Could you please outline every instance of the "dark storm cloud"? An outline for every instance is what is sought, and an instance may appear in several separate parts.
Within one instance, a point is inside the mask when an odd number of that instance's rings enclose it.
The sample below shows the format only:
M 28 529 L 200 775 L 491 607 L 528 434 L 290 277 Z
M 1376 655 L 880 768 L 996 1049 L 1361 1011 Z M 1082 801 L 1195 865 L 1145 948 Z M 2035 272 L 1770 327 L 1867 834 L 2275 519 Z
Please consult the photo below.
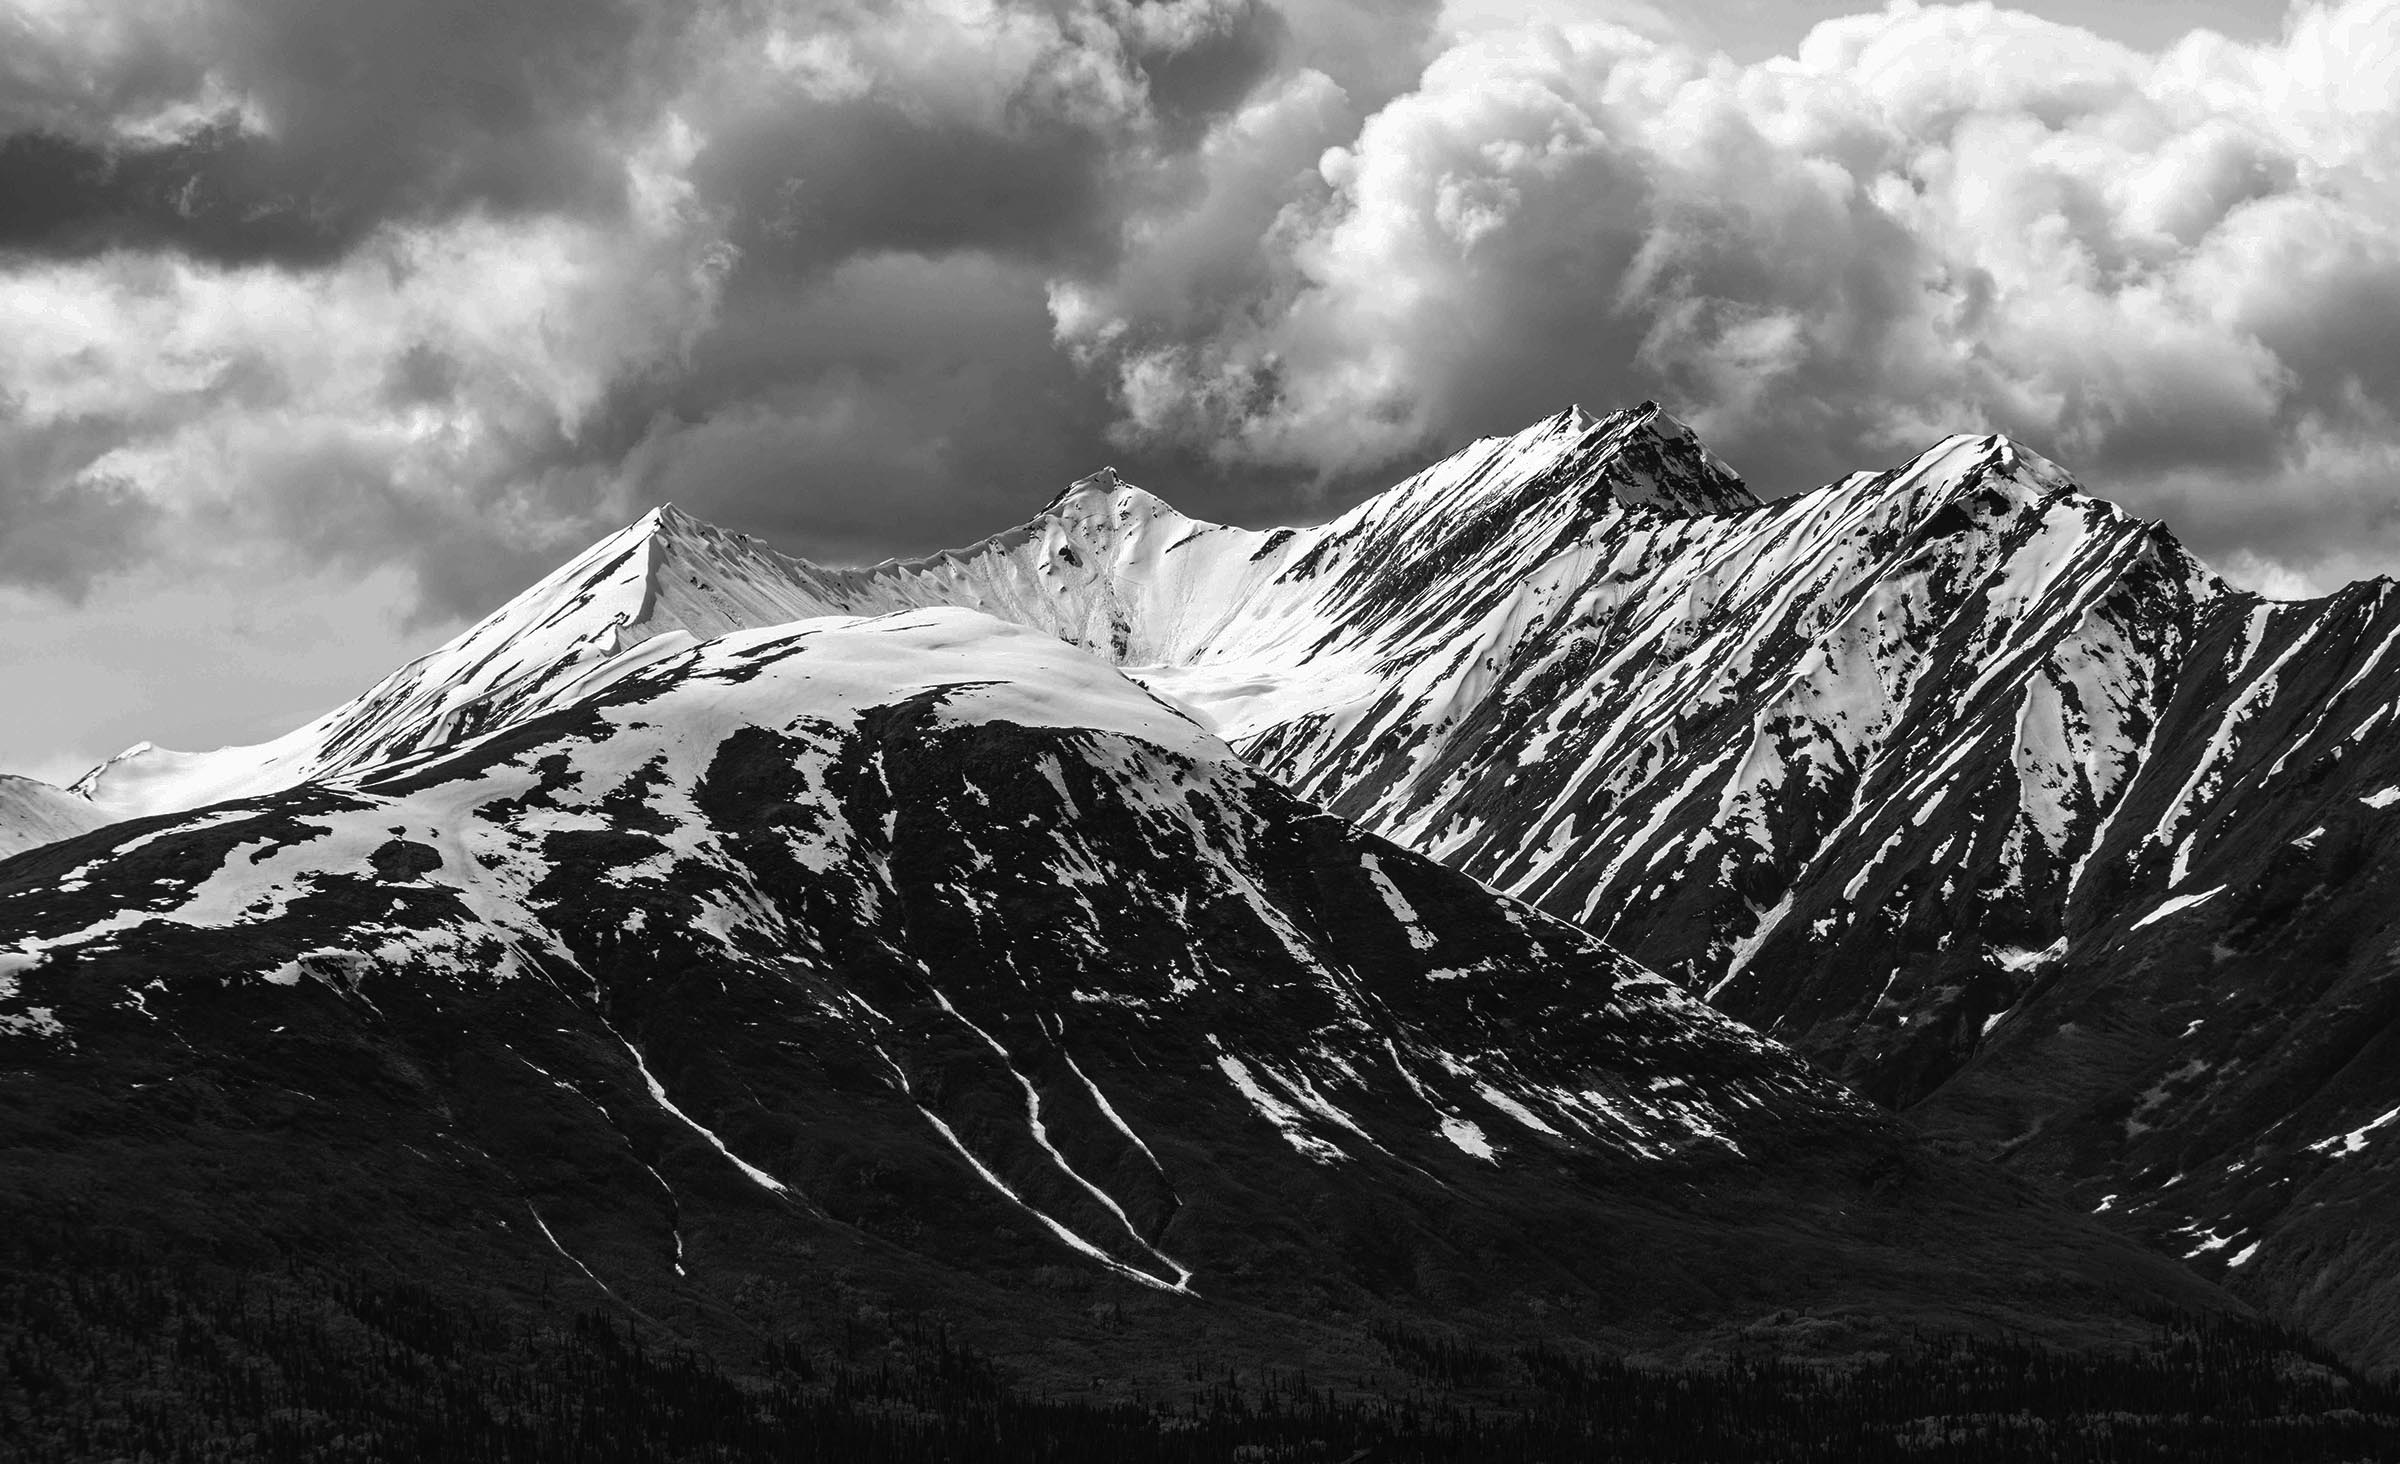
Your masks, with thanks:
M 0 311 L 100 327 L 90 341 L 36 331 L 1 368 L 36 384 L 20 441 L 74 418 L 26 481 L 58 487 L 120 463 L 188 545 L 253 545 L 293 563 L 409 567 L 432 617 L 479 610 L 521 583 L 527 567 L 663 496 L 845 556 L 974 536 L 1091 464 L 1112 413 L 1104 381 L 1080 372 L 1052 343 L 1046 283 L 1058 270 L 1109 268 L 1131 216 L 1187 187 L 1191 151 L 1280 64 L 1284 18 L 1256 0 L 940 7 L 757 4 L 681 9 L 517 0 L 413 7 L 276 4 L 127 12 L 118 45 L 0 107 Z M 252 390 L 212 415 L 181 410 L 192 364 L 240 360 Z
M 620 199 L 624 137 L 649 117 L 673 68 L 671 10 L 609 0 L 442 0 L 405 4 L 246 0 L 125 15 L 143 44 L 99 58 L 56 57 L 0 114 L 0 248 L 74 257 L 109 249 L 173 249 L 210 262 L 322 266 L 387 222 L 434 222 L 475 208 L 499 214 L 610 210 Z M 157 114 L 176 106 L 216 109 L 158 137 Z
M 856 559 L 959 543 L 1022 519 L 1064 480 L 1097 467 L 1113 410 L 1106 387 L 1055 347 L 1046 290 L 1059 271 L 1110 268 L 1129 218 L 1193 187 L 1187 160 L 1215 123 L 1277 72 L 1286 23 L 1271 7 L 1190 5 L 1176 23 L 1144 32 L 1131 8 L 1003 7 L 984 21 L 1007 33 L 948 35 L 939 65 L 910 56 L 866 79 L 758 78 L 701 93 L 691 109 L 701 140 L 685 175 L 738 251 L 715 320 L 675 371 L 620 381 L 574 438 L 530 470 L 574 481 L 611 469 L 639 502 L 668 500 L 821 557 Z M 873 56 L 872 35 L 851 53 Z M 1064 17 L 1055 33 L 1035 21 Z
M 395 407 L 444 404 L 452 400 L 463 385 L 463 370 L 454 356 L 427 342 L 419 341 L 409 345 L 391 359 L 385 380 L 384 401 Z
M 859 254 L 890 250 L 936 255 L 971 250 L 1038 258 L 1091 255 L 1105 246 L 1115 221 L 1105 206 L 1113 138 L 1051 118 L 1029 116 L 1003 135 L 968 124 L 926 121 L 881 104 L 857 102 L 776 111 L 721 131 L 696 162 L 693 176 L 707 198 L 729 206 L 745 271 L 805 274 Z
M 960 51 L 945 61 L 828 90 L 786 77 L 752 81 L 727 101 L 701 100 L 705 140 L 689 172 L 702 197 L 725 215 L 745 271 L 803 276 L 852 258 L 893 250 L 923 255 L 989 254 L 1056 267 L 1104 268 L 1130 213 L 1177 185 L 1177 165 L 1219 116 L 1240 104 L 1278 66 L 1285 22 L 1257 0 L 1225 5 L 998 7 L 994 15 L 1053 19 L 1056 32 L 987 20 L 992 36 L 961 25 L 948 38 Z M 1135 21 L 1189 12 L 1150 35 Z M 819 44 L 842 37 L 839 25 L 808 33 Z M 872 12 L 886 26 L 907 8 Z
M 696 346 L 687 368 L 668 378 L 622 384 L 573 442 L 561 441 L 544 468 L 565 478 L 589 471 L 615 475 L 640 502 L 674 501 L 694 514 L 764 535 L 793 552 L 850 562 L 965 542 L 1028 517 L 1062 480 L 1091 470 L 1112 409 L 1104 391 L 1051 347 L 1042 271 L 983 252 L 942 257 L 890 252 L 834 267 L 807 289 L 764 274 L 730 280 L 718 325 Z
M 173 249 L 213 262 L 267 261 L 299 265 L 323 262 L 347 250 L 365 219 L 345 219 L 281 188 L 273 150 L 228 119 L 157 147 L 96 146 L 53 134 L 20 134 L 0 141 L 0 250 L 75 257 L 113 249 Z
M 1277 65 L 1291 39 L 1290 26 L 1278 12 L 1260 0 L 1248 0 L 1226 23 L 1210 28 L 1188 44 L 1136 48 L 1135 59 L 1146 80 L 1150 103 L 1171 141 L 1186 147 L 1218 117 L 1240 104 Z
M 148 539 L 162 517 L 156 507 L 126 483 L 89 476 L 58 486 L 8 471 L 12 465 L 0 457 L 0 582 L 30 586 L 74 599 L 82 598 L 97 578 L 139 561 L 151 550 Z

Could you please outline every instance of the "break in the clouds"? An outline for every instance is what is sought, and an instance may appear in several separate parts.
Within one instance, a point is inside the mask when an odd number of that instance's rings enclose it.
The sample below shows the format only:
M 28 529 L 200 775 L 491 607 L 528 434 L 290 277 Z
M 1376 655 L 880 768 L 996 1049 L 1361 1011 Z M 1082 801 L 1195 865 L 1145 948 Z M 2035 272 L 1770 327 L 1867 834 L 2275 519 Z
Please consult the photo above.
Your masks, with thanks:
M 2293 589 L 2400 563 L 2400 0 L 2303 7 L 2263 43 L 2196 33 L 2154 52 L 1993 6 L 1894 8 L 1819 25 L 1791 54 L 1738 65 L 1651 6 L 1095 0 L 732 0 L 698 7 L 520 0 L 398 6 L 270 0 L 0 0 L 0 582 L 71 596 L 135 576 L 404 571 L 433 620 L 489 605 L 566 546 L 662 498 L 813 554 L 854 558 L 963 540 L 1022 518 L 1060 481 L 1108 459 L 1199 513 L 1259 520 L 1313 513 L 1475 433 L 1509 430 L 1564 404 L 1668 400 L 1770 494 L 1888 461 L 1952 429 L 2015 432 L 2253 582 Z

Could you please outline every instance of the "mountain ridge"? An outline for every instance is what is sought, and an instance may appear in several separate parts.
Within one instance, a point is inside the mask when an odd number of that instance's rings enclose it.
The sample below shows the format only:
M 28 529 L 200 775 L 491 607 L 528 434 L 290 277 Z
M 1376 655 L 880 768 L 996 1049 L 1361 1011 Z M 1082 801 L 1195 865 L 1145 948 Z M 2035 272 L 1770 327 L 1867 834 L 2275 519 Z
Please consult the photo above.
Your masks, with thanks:
M 1240 529 L 1189 518 L 1105 468 L 1069 485 L 1032 518 L 971 546 L 853 568 L 817 566 L 706 523 L 671 503 L 651 509 L 624 529 L 602 539 L 449 644 L 408 664 L 359 698 L 282 740 L 214 753 L 177 753 L 143 742 L 90 771 L 73 788 L 107 811 L 128 816 L 235 792 L 332 775 L 483 723 L 459 709 L 480 703 L 484 716 L 504 719 L 511 707 L 539 706 L 566 667 L 621 654 L 654 635 L 685 631 L 697 640 L 732 629 L 826 614 L 998 599 L 1028 624 L 1040 617 L 1002 586 L 962 584 L 942 572 L 1045 538 L 1052 568 L 1081 568 L 1069 534 L 1162 522 L 1183 542 L 1194 535 L 1229 536 L 1253 549 L 1297 531 Z M 1717 511 L 1756 504 L 1688 430 L 1652 403 L 1600 420 L 1571 407 L 1510 438 L 1485 438 L 1458 456 L 1495 456 L 1521 444 L 1554 459 L 1580 460 L 1611 476 L 1565 486 L 1667 511 L 1713 501 Z M 1352 509 L 1335 523 L 1459 507 L 1460 489 L 1527 488 L 1522 478 L 1421 474 Z M 1617 460 L 1625 443 L 1646 438 L 1691 457 L 1664 486 L 1628 477 Z M 1088 626 L 1052 625 L 1073 643 L 1101 650 L 1109 640 Z M 447 662 L 449 671 L 427 690 L 416 685 L 421 669 Z M 1430 504 L 1411 489 L 1450 490 Z M 492 660 L 502 647 L 516 653 L 495 668 Z
M 1596 933 L 1810 1057 L 1860 1091 L 2053 1181 L 2182 1255 L 2181 1233 L 2239 1237 L 2191 1261 L 2369 1352 L 2400 1347 L 2400 1316 L 2380 1313 L 2400 1270 L 2337 1238 L 2310 1242 L 2367 1278 L 2329 1292 L 2318 1269 L 2277 1262 L 2277 1235 L 2308 1217 L 2231 1181 L 2164 1185 L 2177 1172 L 2305 1171 L 2359 1214 L 2382 1214 L 2374 1120 L 2400 1096 L 2350 1070 L 2364 1037 L 2331 1052 L 2312 1033 L 2349 1028 L 2391 939 L 2365 886 L 2388 843 L 2400 596 L 2376 579 L 2307 601 L 2272 601 L 2224 583 L 2159 525 L 2091 495 L 2059 465 L 1997 434 L 1954 434 L 1895 467 L 1761 504 L 1679 423 L 1650 404 L 1598 420 L 1572 410 L 1464 450 L 1322 525 L 1269 531 L 1200 523 L 1109 473 L 1078 480 L 1028 522 L 959 550 L 849 570 L 808 565 L 664 508 L 578 558 L 474 630 L 261 756 L 146 754 L 93 781 L 122 810 L 308 775 L 336 783 L 469 730 L 489 735 L 749 619 L 966 605 L 1083 647 L 1194 717 L 1305 799 Z M 2236 1054 L 2190 1018 L 2180 982 L 2260 1007 L 2258 1037 Z M 2326 949 L 2300 922 L 2324 917 L 2344 936 L 2320 970 L 2293 970 L 2258 941 L 2271 926 L 2294 948 Z M 2375 1163 L 2320 1161 L 2288 1127 L 2299 1109 Z M 2197 1061 L 2216 1085 L 2187 1120 L 2157 1109 Z M 2186 927 L 2223 935 L 2191 954 Z

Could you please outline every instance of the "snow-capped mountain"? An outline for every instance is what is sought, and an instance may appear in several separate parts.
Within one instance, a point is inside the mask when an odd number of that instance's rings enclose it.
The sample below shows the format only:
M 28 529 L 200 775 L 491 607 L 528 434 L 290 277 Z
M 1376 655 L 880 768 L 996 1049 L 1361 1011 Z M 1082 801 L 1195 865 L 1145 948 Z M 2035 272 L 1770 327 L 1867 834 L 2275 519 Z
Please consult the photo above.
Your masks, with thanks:
M 1074 484 L 1025 525 L 952 553 L 858 569 L 817 567 L 663 509 L 597 546 L 456 641 L 276 744 L 193 756 L 137 748 L 78 785 L 106 813 L 129 816 L 370 771 L 389 759 L 541 715 L 735 627 L 955 604 L 1057 636 L 1109 661 L 1309 800 L 1587 929 L 1811 1056 L 1861 1091 L 2070 1179 L 2091 1203 L 2206 1162 L 2240 1175 L 2336 1132 L 2372 1149 L 2400 1083 L 2361 1078 L 2353 1058 L 2379 1051 L 2380 1007 L 2341 984 L 2380 968 L 2383 817 L 2399 784 L 2400 592 L 2378 580 L 2312 602 L 2268 602 L 2217 580 L 2164 530 L 2085 493 L 2063 469 L 2002 437 L 1952 437 L 1900 466 L 1762 505 L 1684 426 L 1650 404 L 1597 421 L 1574 411 L 1473 446 L 1322 526 L 1260 531 L 1197 522 L 1107 472 Z M 2222 1234 L 2238 1197 L 2253 1253 L 2232 1279 L 2278 1305 L 2377 1317 L 2400 1269 L 2377 1261 L 2336 1287 L 2309 1261 L 2278 1270 L 2276 1228 L 2303 1212 L 2236 1177 L 2221 1194 L 2167 1186 L 2139 1223 L 2156 1236 Z M 2197 991 L 2216 1003 L 2256 1001 L 2234 1057 L 2224 1023 L 2190 1028 Z M 2336 910 L 2343 953 L 2296 968 L 2318 909 Z M 2177 974 L 2183 931 L 2249 931 L 2209 943 L 2205 974 Z M 2375 1347 L 2400 1348 L 2400 1330 L 2372 1324 Z M 2177 1099 L 2203 1078 L 2216 1098 Z
M 287 737 L 254 747 L 188 754 L 140 744 L 79 780 L 77 790 L 117 817 L 173 810 L 342 774 L 539 712 L 588 682 L 728 630 L 805 618 L 945 605 L 976 608 L 1096 651 L 1195 708 L 1232 739 L 1385 697 L 1383 661 L 1395 654 L 1438 661 L 1415 642 L 1440 638 L 1441 622 L 1488 613 L 1522 564 L 1541 561 L 1584 530 L 1596 509 L 1621 502 L 1657 512 L 1724 511 L 1756 504 L 1735 478 L 1669 416 L 1648 407 L 1598 423 L 1571 411 L 1508 440 L 1484 442 L 1322 528 L 1265 532 L 1199 523 L 1106 470 L 1070 486 L 1029 523 L 961 551 L 855 569 L 811 565 L 664 507 L 598 543 L 456 639 Z M 1460 528 L 1496 539 L 1412 594 L 1404 583 L 1429 573 L 1420 560 Z
M 631 1307 L 753 1320 L 789 1290 L 1002 1292 L 985 1324 L 1022 1350 L 1108 1287 L 1169 1336 L 1281 1334 L 1319 1312 L 1373 1306 L 1521 1328 L 1530 1308 L 1567 1310 L 1587 1335 L 1687 1337 L 1788 1306 L 1830 1306 L 1873 1318 L 1978 1318 L 2085 1336 L 2150 1306 L 2222 1306 L 2207 1286 L 1972 1166 L 1946 1160 L 1805 1064 L 1578 930 L 1299 801 L 1190 719 L 1061 640 L 969 610 L 936 609 L 727 632 L 550 697 L 548 711 L 348 777 L 122 824 L 0 862 L 0 1023 L 18 1174 L 11 1203 L 153 1217 L 240 1246 L 417 1247 L 487 1280 L 563 1265 Z
M 1365 825 L 1578 922 L 1823 1059 L 1874 1096 L 1903 1103 L 1938 1086 L 2066 932 L 2071 898 L 2092 896 L 2162 837 L 2189 849 L 2227 794 L 2200 764 L 2230 749 L 2262 702 L 2259 686 L 2228 686 L 2223 717 L 2176 695 L 2248 606 L 2156 528 L 2081 493 L 2058 468 L 2000 438 L 1954 438 L 1899 468 L 1762 506 L 1680 423 L 1650 405 L 1597 422 L 1574 411 L 1471 448 L 1320 527 L 1258 531 L 1198 523 L 1106 472 L 1072 486 L 1026 525 L 955 553 L 855 570 L 814 567 L 664 508 L 591 550 L 444 648 L 276 744 L 192 756 L 139 747 L 78 784 L 104 810 L 133 815 L 348 773 L 555 705 L 556 699 L 733 627 L 943 604 L 972 607 L 1092 649 L 1214 728 L 1257 766 Z M 2360 654 L 2361 623 L 2312 650 L 2329 665 Z M 2117 816 L 2156 799 L 2168 829 Z M 2195 726 L 2152 736 L 2179 709 Z

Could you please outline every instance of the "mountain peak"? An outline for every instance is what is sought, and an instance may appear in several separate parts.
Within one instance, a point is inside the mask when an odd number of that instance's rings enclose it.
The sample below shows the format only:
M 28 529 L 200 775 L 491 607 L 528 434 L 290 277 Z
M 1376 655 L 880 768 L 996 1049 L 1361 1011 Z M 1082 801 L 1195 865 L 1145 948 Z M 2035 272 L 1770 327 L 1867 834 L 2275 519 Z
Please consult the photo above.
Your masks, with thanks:
M 708 542 L 718 540 L 744 538 L 696 516 L 669 501 L 656 506 L 629 525 L 623 534 L 634 539 L 661 539 Z
M 1599 421 L 1580 404 L 1572 404 L 1536 425 L 1536 430 L 1545 432 L 1559 431 L 1586 432 Z
M 1037 518 L 1054 514 L 1079 498 L 1115 499 L 1130 492 L 1151 500 L 1154 496 L 1126 482 L 1113 466 L 1102 466 L 1098 470 L 1074 480 L 1050 498 L 1038 513 Z
M 2047 492 L 2076 487 L 2071 475 L 2040 453 L 2003 433 L 1958 433 L 1947 436 L 1926 449 L 1902 469 L 1903 474 L 1929 480 L 1963 481 L 1997 472 Z
M 1695 431 L 1654 400 L 1649 399 L 1590 426 L 1593 452 L 1602 469 L 1600 480 L 1618 504 L 1648 508 L 1682 518 L 1747 512 L 1761 503 L 1730 465 L 1708 448 Z

